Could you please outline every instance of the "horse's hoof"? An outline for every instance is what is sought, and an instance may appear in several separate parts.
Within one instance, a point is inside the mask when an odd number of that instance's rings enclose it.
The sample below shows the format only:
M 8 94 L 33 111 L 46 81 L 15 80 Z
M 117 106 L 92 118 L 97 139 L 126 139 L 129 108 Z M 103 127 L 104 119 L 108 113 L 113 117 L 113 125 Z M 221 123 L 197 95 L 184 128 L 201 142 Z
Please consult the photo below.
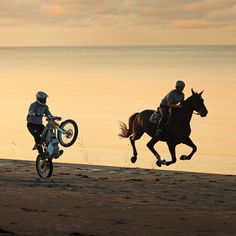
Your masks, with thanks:
M 134 156 L 132 157 L 131 158 L 131 162 L 134 163 L 135 163 L 137 159 L 138 158 Z
M 160 166 L 161 168 L 162 162 L 157 160 L 156 163 L 156 164 L 159 168 Z
M 168 166 L 172 163 L 170 162 L 166 162 L 165 165 Z
M 180 160 L 188 160 L 188 156 L 186 155 L 182 155 L 180 158 Z
M 165 159 L 164 159 L 162 160 L 161 161 L 161 165 L 166 165 L 166 163 L 167 163 Z

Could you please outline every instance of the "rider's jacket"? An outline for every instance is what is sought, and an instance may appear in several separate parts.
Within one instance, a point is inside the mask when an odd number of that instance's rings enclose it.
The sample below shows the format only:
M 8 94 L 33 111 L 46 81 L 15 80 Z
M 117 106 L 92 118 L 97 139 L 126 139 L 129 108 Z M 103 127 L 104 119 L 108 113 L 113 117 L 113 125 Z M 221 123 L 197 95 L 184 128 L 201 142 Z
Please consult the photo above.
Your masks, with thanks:
M 182 101 L 184 100 L 184 94 L 183 92 L 179 93 L 175 90 L 173 90 L 169 92 L 162 100 L 160 106 L 163 107 L 169 107 L 170 104 L 177 104 Z
M 52 116 L 51 112 L 49 110 L 48 106 L 45 104 L 38 103 L 37 101 L 30 105 L 29 110 L 27 117 L 27 121 L 28 123 L 41 124 L 43 123 L 43 121 L 42 119 L 45 114 L 46 118 L 48 116 Z

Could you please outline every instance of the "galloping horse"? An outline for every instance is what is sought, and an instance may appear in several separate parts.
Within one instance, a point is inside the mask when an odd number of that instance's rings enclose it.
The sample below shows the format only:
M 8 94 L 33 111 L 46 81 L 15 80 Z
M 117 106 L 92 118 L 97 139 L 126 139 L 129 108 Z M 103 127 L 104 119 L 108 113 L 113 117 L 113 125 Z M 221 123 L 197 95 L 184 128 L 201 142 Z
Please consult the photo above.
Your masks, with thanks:
M 135 141 L 141 138 L 144 133 L 146 133 L 153 138 L 147 143 L 147 147 L 150 149 L 157 159 L 156 163 L 160 168 L 162 164 L 167 166 L 176 162 L 176 153 L 175 149 L 178 144 L 182 143 L 187 145 L 192 148 L 192 152 L 188 155 L 183 155 L 179 158 L 182 160 L 190 160 L 197 149 L 196 145 L 192 141 L 189 136 L 191 132 L 190 123 L 194 110 L 202 117 L 206 116 L 208 112 L 204 104 L 204 101 L 201 95 L 202 95 L 203 91 L 200 93 L 194 92 L 192 88 L 192 95 L 184 101 L 182 103 L 182 108 L 172 108 L 170 119 L 167 126 L 164 129 L 160 136 L 156 137 L 155 135 L 157 127 L 157 124 L 153 124 L 150 120 L 151 115 L 154 113 L 154 110 L 145 110 L 139 113 L 133 114 L 129 119 L 129 127 L 128 129 L 125 123 L 121 122 L 121 132 L 118 136 L 125 138 L 129 137 L 133 150 L 133 156 L 130 162 L 135 163 L 137 159 L 137 151 L 135 145 Z M 171 154 L 172 160 L 170 161 L 161 160 L 160 156 L 154 148 L 154 145 L 159 141 L 163 141 L 167 143 L 169 150 Z

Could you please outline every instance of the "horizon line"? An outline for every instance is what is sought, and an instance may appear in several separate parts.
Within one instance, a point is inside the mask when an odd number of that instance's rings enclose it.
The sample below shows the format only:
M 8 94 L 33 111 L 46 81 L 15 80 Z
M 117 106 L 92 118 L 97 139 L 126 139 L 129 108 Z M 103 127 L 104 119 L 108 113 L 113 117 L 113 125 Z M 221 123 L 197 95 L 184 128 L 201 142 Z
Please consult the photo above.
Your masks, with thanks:
M 192 47 L 196 46 L 196 47 L 200 46 L 204 47 L 205 46 L 219 47 L 220 46 L 236 46 L 236 44 L 150 44 L 152 45 L 144 44 L 131 45 L 127 44 L 117 44 L 113 45 L 6 45 L 0 46 L 0 48 L 35 48 L 52 47 L 56 48 L 69 47 L 177 47 L 175 46 L 182 47 Z

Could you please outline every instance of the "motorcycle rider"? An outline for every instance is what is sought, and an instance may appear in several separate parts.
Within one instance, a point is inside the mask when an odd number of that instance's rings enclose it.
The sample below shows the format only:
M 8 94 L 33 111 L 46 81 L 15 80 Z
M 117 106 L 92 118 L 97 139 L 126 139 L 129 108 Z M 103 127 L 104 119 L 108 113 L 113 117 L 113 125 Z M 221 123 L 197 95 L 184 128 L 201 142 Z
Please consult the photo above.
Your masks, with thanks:
M 39 154 L 43 154 L 41 135 L 45 127 L 43 124 L 43 116 L 49 117 L 52 116 L 51 111 L 50 113 L 49 108 L 46 104 L 48 96 L 45 92 L 41 91 L 38 91 L 36 95 L 36 101 L 34 102 L 30 105 L 27 117 L 27 127 L 29 131 L 34 138 L 36 146 L 37 149 Z

